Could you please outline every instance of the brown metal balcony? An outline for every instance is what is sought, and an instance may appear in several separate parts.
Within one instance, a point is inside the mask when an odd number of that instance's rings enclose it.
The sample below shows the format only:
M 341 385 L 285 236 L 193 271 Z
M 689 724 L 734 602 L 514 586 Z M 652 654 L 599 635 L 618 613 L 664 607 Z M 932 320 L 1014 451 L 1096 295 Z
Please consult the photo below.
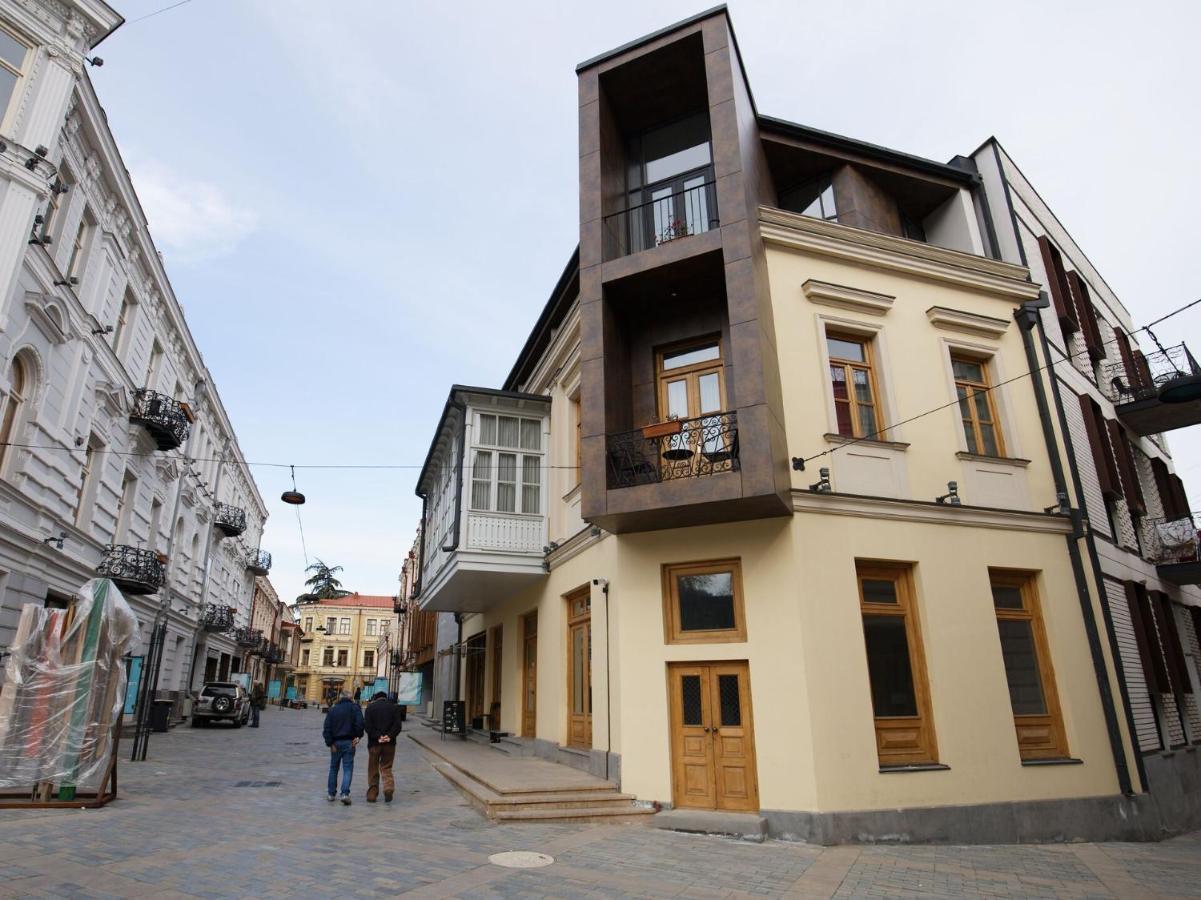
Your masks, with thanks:
M 1146 355 L 1134 351 L 1128 359 L 1107 365 L 1105 375 L 1107 393 L 1114 403 L 1117 416 L 1124 426 L 1134 433 L 1144 436 L 1173 430 L 1201 423 L 1201 369 L 1185 344 L 1181 344 Z
M 704 233 L 719 227 L 716 191 L 714 182 L 709 180 L 686 189 L 673 191 L 669 188 L 665 195 L 607 216 L 603 220 L 604 240 L 604 259 L 610 260 L 656 247 L 683 238 Z
M 205 606 L 199 622 L 205 631 L 212 633 L 227 632 L 233 628 L 235 613 L 234 607 L 210 603 Z
M 97 568 L 97 576 L 110 578 L 122 592 L 133 595 L 143 595 L 156 593 L 163 585 L 165 576 L 164 567 L 157 554 L 151 551 L 126 545 L 109 545 L 105 556 Z
M 1172 519 L 1147 519 L 1142 524 L 1143 554 L 1146 559 L 1156 565 L 1159 576 L 1164 580 L 1177 585 L 1201 585 L 1201 535 L 1198 528 L 1198 522 L 1191 516 Z
M 244 510 L 233 505 L 222 503 L 216 503 L 214 511 L 214 523 L 216 528 L 226 536 L 231 537 L 241 535 L 246 529 L 247 516 Z
M 609 435 L 607 441 L 607 485 L 610 490 L 679 479 L 709 476 L 738 470 L 740 465 L 736 412 L 715 413 L 684 420 L 672 420 L 628 432 Z
M 154 439 L 159 450 L 169 450 L 179 448 L 186 440 L 189 432 L 191 419 L 183 404 L 170 397 L 148 389 L 140 389 L 135 392 L 133 408 L 130 415 L 130 422 L 144 426 Z

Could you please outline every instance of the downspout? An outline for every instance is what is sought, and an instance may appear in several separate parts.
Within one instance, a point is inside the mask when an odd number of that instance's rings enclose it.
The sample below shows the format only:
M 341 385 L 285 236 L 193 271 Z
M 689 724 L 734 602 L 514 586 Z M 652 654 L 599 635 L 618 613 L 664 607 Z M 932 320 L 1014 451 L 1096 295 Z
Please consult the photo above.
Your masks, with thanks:
M 193 687 L 193 681 L 196 662 L 202 646 L 207 647 L 207 641 L 202 642 L 199 640 L 202 629 L 201 619 L 209 594 L 211 554 L 214 528 L 210 528 L 206 541 L 203 566 L 204 578 L 199 604 L 197 621 L 194 627 L 192 637 L 194 650 L 185 689 L 190 696 Z M 214 498 L 218 498 L 223 474 L 224 451 L 219 456 L 213 494 Z M 171 527 L 174 529 L 174 519 Z
M 1106 726 L 1121 794 L 1133 793 L 1126 755 L 1118 723 L 1117 715 L 1078 541 L 1087 534 L 1079 508 L 1069 507 L 1073 532 L 1065 536 L 1086 630 L 1087 639 L 1100 694 Z M 1057 495 L 1065 504 L 1068 497 L 1067 484 L 1032 333 L 1040 321 L 1040 310 L 1048 307 L 1050 302 L 1045 292 L 1040 291 L 1038 300 L 1025 303 L 1014 313 L 1022 338 Z M 1067 437 L 1066 422 L 1062 422 L 1066 443 Z M 1103 589 L 1103 582 L 1097 581 L 1099 594 Z M 1055 378 L 1054 371 L 1048 367 L 1051 379 Z M 1077 497 L 1083 497 L 1077 484 Z
M 611 670 L 610 655 L 611 634 L 609 609 L 610 605 L 609 584 L 608 579 L 598 579 L 602 584 L 602 588 L 605 598 L 605 655 L 606 659 L 605 676 L 606 700 L 606 736 L 607 742 L 605 762 L 605 781 L 610 780 L 610 759 L 612 751 L 611 722 L 611 687 L 610 674 Z
M 1144 792 L 1148 790 L 1148 782 L 1141 753 L 1138 748 L 1136 727 L 1110 607 L 1093 535 L 1090 528 L 1084 536 L 1107 633 L 1110 652 L 1122 699 L 1126 723 L 1140 783 Z M 1040 314 L 1037 318 L 1038 331 L 1055 405 L 1075 494 L 1079 498 L 1084 498 L 1083 486 L 1074 452 L 1067 451 L 1071 443 L 1070 433 L 1059 385 L 1053 365 L 1049 340 Z M 1029 263 L 1022 240 L 1018 220 L 1009 185 L 1001 158 L 997 141 L 992 139 L 992 151 L 1002 188 L 1020 264 L 1029 270 Z M 1085 621 L 1091 620 L 1091 610 Z M 1107 677 L 1103 684 L 1108 688 Z M 1045 301 L 1045 296 L 1040 296 L 1040 300 Z

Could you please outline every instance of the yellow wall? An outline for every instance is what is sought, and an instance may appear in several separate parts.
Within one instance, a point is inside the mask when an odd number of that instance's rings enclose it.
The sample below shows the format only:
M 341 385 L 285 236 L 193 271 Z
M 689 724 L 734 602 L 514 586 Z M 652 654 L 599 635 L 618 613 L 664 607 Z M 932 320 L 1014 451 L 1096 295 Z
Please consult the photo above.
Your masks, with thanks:
M 395 615 L 389 609 L 329 606 L 322 604 L 301 604 L 297 608 L 300 625 L 307 641 L 301 643 L 301 656 L 307 648 L 310 652 L 309 666 L 297 665 L 296 676 L 307 676 L 307 699 L 314 703 L 323 700 L 325 684 L 322 677 L 342 676 L 342 688 L 353 693 L 355 688 L 375 680 L 377 669 L 374 660 L 371 666 L 363 666 L 363 650 L 375 651 L 380 637 L 378 621 L 388 621 L 388 627 L 394 631 L 396 627 Z M 351 619 L 350 635 L 323 634 L 315 630 L 318 625 L 323 626 L 328 617 Z M 348 651 L 348 666 L 323 666 L 322 662 L 325 646 L 335 647 L 335 663 L 339 648 Z M 375 635 L 367 635 L 367 619 L 377 620 Z M 313 619 L 313 629 L 305 629 L 304 625 L 309 616 Z

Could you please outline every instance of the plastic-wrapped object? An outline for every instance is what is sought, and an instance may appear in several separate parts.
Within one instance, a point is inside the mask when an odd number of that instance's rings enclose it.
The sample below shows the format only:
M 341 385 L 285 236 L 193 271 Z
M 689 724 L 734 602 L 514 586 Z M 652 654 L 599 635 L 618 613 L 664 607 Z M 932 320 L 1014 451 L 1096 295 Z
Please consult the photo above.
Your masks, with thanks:
M 56 782 L 61 792 L 72 794 L 75 788 L 95 787 L 106 773 L 112 751 L 113 727 L 124 704 L 126 676 L 123 656 L 138 633 L 138 622 L 126 601 L 111 579 L 92 579 L 77 590 L 74 603 L 67 609 L 46 609 L 30 603 L 23 607 L 5 670 L 6 679 L 0 694 L 0 788 L 30 788 L 41 782 Z

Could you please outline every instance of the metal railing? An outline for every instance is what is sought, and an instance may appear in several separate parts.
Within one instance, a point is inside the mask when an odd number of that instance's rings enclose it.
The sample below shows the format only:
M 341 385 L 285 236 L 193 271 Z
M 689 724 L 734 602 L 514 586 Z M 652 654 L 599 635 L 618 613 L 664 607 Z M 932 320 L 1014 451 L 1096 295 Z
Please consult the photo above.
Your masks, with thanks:
M 685 237 L 711 231 L 719 226 L 717 200 L 714 181 L 707 182 L 603 217 L 604 259 L 614 259 L 642 251 Z
M 251 649 L 256 648 L 260 643 L 262 639 L 262 631 L 245 626 L 241 626 L 234 629 L 232 635 L 235 643 L 242 647 Z
M 105 556 L 97 567 L 97 576 L 110 578 L 124 592 L 137 595 L 156 593 L 164 583 L 165 571 L 164 566 L 155 552 L 126 545 L 109 545 Z
M 739 447 L 736 412 L 718 412 L 690 419 L 676 420 L 627 432 L 609 435 L 607 439 L 607 485 L 611 489 L 717 474 L 739 470 Z
M 177 449 L 186 441 L 190 427 L 190 422 L 182 404 L 175 399 L 146 388 L 135 391 L 134 396 L 133 408 L 130 414 L 130 421 L 145 427 L 155 439 L 159 450 Z
M 1171 518 L 1144 519 L 1142 523 L 1143 556 L 1149 561 L 1157 565 L 1196 561 L 1201 543 L 1199 536 L 1198 522 L 1191 516 Z
M 247 516 L 244 510 L 233 505 L 217 502 L 214 507 L 215 526 L 227 536 L 236 536 L 242 534 L 246 529 Z
M 1180 344 L 1145 355 L 1138 351 L 1134 353 L 1134 371 L 1130 372 L 1123 361 L 1119 360 L 1106 366 L 1104 372 L 1104 389 L 1112 403 L 1121 404 L 1155 398 L 1161 387 L 1176 379 L 1201 375 L 1201 369 L 1185 344 Z
M 271 555 L 268 551 L 259 550 L 254 552 L 248 557 L 246 565 L 248 570 L 257 575 L 266 575 L 270 571 L 272 563 Z
M 234 607 L 210 603 L 205 605 L 204 609 L 200 618 L 200 624 L 205 631 L 213 633 L 226 632 L 233 628 L 235 613 Z

